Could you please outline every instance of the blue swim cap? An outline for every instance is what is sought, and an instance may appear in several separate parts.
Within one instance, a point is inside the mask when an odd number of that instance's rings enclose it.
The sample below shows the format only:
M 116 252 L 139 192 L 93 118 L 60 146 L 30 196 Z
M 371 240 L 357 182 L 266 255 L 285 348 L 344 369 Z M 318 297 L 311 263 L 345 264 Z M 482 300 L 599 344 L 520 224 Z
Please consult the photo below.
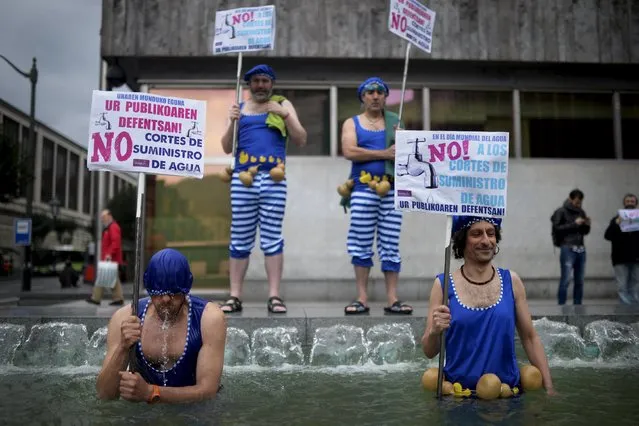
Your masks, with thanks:
M 263 64 L 254 67 L 245 73 L 244 78 L 245 82 L 249 82 L 252 76 L 259 75 L 264 75 L 268 77 L 274 82 L 276 78 L 273 70 L 270 66 Z
M 173 249 L 167 248 L 159 251 L 152 256 L 144 274 L 144 286 L 149 295 L 153 296 L 171 294 L 188 294 L 192 288 L 193 278 L 188 261 L 184 255 L 178 251 Z
M 377 77 L 371 77 L 366 80 L 358 87 L 357 94 L 359 100 L 361 101 L 362 94 L 366 91 L 373 90 L 379 88 L 384 90 L 386 97 L 389 93 L 389 89 L 387 85 L 381 78 Z
M 480 221 L 485 221 L 494 225 L 495 227 L 500 228 L 502 220 L 501 218 L 490 217 L 468 216 L 453 216 L 452 235 L 459 231 L 469 227 L 473 224 Z

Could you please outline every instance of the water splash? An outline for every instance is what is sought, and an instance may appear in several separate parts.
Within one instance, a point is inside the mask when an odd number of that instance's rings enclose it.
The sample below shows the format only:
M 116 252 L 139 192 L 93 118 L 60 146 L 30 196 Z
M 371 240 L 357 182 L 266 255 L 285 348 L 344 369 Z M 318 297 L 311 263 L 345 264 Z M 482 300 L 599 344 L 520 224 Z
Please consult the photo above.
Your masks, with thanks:
M 378 324 L 369 329 L 366 335 L 369 348 L 369 359 L 374 363 L 379 365 L 384 364 L 393 364 L 412 361 L 415 357 L 415 342 L 412 329 L 410 325 L 405 322 L 400 324 Z
M 553 358 L 559 360 L 568 360 L 580 358 L 596 358 L 598 351 L 595 347 L 594 355 L 591 349 L 587 347 L 585 340 L 582 337 L 578 327 L 564 323 L 550 320 L 545 317 L 532 322 L 543 344 L 548 358 Z
M 339 324 L 331 327 L 319 328 L 315 331 L 310 357 L 310 365 L 326 365 L 330 366 L 345 365 L 361 365 L 366 361 L 368 353 L 368 348 L 364 336 L 363 328 L 350 325 L 343 325 Z
M 33 326 L 27 339 L 16 351 L 14 359 L 14 366 L 44 366 L 48 367 L 77 366 L 86 364 L 87 358 L 87 353 L 86 349 L 88 342 L 87 327 L 83 324 L 72 324 L 61 322 L 51 322 L 53 323 L 38 324 Z
M 95 331 L 91 337 L 87 345 L 87 363 L 90 365 L 101 365 L 103 361 L 106 354 L 107 348 L 107 328 L 108 327 L 104 326 Z
M 13 363 L 15 353 L 22 341 L 26 332 L 26 326 L 14 324 L 0 324 L 0 365 L 5 365 Z
M 251 359 L 250 340 L 249 336 L 244 330 L 232 327 L 228 327 L 227 332 L 224 356 L 225 365 L 234 366 L 250 364 Z
M 259 328 L 254 331 L 252 337 L 253 359 L 257 365 L 266 366 L 278 366 L 284 364 L 304 364 L 304 356 L 299 339 L 298 329 L 291 327 L 275 327 L 273 328 Z
M 635 361 L 639 361 L 639 336 L 635 328 L 631 325 L 615 322 L 606 319 L 594 321 L 586 325 L 584 332 L 584 337 L 587 342 L 591 342 L 598 347 L 602 358 L 606 359 Z
M 166 370 L 168 370 L 169 361 L 168 352 L 169 337 L 171 325 L 169 319 L 168 310 L 159 317 L 165 317 L 161 325 L 162 338 L 161 357 L 161 368 L 164 386 L 166 386 L 168 382 L 166 376 Z

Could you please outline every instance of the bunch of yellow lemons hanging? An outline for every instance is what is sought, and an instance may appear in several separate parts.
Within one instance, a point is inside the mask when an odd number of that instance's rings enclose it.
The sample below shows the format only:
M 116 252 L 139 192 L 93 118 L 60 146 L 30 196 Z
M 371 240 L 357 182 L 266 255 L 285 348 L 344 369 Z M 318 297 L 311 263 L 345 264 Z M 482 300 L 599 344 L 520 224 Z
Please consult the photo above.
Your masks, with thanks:
M 247 170 L 239 173 L 238 177 L 244 186 L 249 187 L 253 184 L 254 177 L 257 173 L 260 167 L 256 165 L 251 167 Z M 278 163 L 277 166 L 273 167 L 269 172 L 271 179 L 276 182 L 279 182 L 285 179 L 285 167 L 284 163 Z M 232 178 L 233 173 L 233 169 L 230 167 L 226 167 L 223 172 L 220 173 L 220 179 L 225 182 L 230 182 Z
M 460 383 L 452 383 L 444 379 L 442 386 L 442 395 L 452 395 L 456 397 L 469 397 L 474 394 L 479 398 L 485 400 L 491 400 L 499 398 L 509 398 L 518 395 L 520 391 L 517 387 L 511 388 L 507 383 L 502 383 L 497 375 L 490 373 L 486 373 L 480 377 L 474 392 L 469 389 L 464 389 Z M 526 391 L 533 391 L 542 388 L 542 378 L 541 373 L 537 367 L 530 365 L 525 365 L 520 368 L 521 384 L 522 388 Z M 422 376 L 422 388 L 435 392 L 437 391 L 438 377 L 438 368 L 429 368 Z
M 369 173 L 361 170 L 359 181 L 364 184 L 368 184 L 369 188 L 375 191 L 380 197 L 384 197 L 392 188 L 387 176 L 380 177 L 378 176 L 373 176 Z M 346 196 L 350 195 L 355 184 L 353 179 L 348 179 L 346 182 L 338 186 L 337 190 L 340 196 Z

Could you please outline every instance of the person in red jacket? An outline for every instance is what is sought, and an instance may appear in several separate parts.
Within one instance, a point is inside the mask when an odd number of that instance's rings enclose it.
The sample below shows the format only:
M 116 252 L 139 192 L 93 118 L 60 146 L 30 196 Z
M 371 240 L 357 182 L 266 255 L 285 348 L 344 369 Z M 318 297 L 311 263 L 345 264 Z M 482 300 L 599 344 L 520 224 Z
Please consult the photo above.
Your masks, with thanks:
M 121 232 L 120 227 L 113 217 L 109 210 L 104 210 L 101 215 L 101 220 L 104 226 L 102 234 L 100 261 L 111 261 L 121 265 L 123 261 L 121 239 Z M 114 306 L 123 305 L 124 301 L 122 287 L 119 276 L 112 291 L 112 295 L 113 301 L 109 304 Z M 101 303 L 104 291 L 104 287 L 94 286 L 93 292 L 91 297 L 87 299 L 87 302 L 98 305 Z

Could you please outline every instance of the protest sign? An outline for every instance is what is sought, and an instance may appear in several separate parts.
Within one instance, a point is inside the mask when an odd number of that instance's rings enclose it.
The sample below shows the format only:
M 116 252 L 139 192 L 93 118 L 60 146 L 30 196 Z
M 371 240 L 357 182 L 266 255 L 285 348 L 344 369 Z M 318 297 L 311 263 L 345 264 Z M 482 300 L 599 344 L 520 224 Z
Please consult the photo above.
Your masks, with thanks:
M 396 131 L 395 183 L 395 209 L 406 211 L 415 211 L 451 215 L 470 215 L 486 217 L 503 217 L 506 213 L 509 135 L 507 132 L 408 131 Z
M 632 232 L 639 231 L 639 209 L 619 209 L 618 214 L 621 219 L 620 226 L 622 232 Z
M 134 92 L 117 92 L 93 90 L 89 129 L 89 136 L 87 166 L 89 170 L 106 170 L 203 178 L 203 167 L 204 139 L 206 122 L 206 103 L 202 101 Z
M 214 54 L 222 54 L 234 52 L 243 52 L 274 49 L 275 43 L 275 6 L 268 6 L 239 8 L 230 10 L 216 11 L 215 30 L 212 49 Z
M 427 53 L 431 53 L 432 39 L 436 13 L 415 0 L 390 0 L 390 11 L 388 25 L 391 32 L 413 44 Z

